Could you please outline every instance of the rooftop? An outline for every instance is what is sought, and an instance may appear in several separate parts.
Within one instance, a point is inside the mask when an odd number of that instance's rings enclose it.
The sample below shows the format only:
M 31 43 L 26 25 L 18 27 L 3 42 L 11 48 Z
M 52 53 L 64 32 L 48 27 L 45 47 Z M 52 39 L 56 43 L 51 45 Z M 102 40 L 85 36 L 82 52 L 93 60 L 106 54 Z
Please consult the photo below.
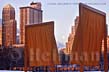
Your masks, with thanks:
M 2 8 L 7 8 L 14 9 L 14 8 L 11 4 L 7 4 Z

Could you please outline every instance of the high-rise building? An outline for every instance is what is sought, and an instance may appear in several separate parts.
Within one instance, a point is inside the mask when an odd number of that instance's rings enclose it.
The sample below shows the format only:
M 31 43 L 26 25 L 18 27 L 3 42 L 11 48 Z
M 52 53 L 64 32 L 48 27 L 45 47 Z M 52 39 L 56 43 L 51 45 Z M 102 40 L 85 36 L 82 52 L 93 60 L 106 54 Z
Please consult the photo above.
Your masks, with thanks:
M 23 44 L 25 43 L 25 25 L 32 24 L 37 24 L 42 22 L 42 16 L 41 3 L 39 2 L 35 3 L 34 2 L 30 3 L 30 6 L 24 7 L 20 7 L 20 43 Z
M 69 54 L 71 53 L 72 47 L 74 40 L 75 34 L 79 21 L 79 17 L 77 16 L 75 20 L 75 26 L 72 26 L 71 30 L 71 34 L 70 32 L 68 39 L 68 42 L 66 42 L 66 53 Z
M 11 46 L 16 43 L 16 30 L 17 26 L 16 28 L 17 24 L 16 26 L 15 13 L 15 9 L 9 4 L 8 4 L 3 7 L 2 16 L 2 45 L 6 47 Z

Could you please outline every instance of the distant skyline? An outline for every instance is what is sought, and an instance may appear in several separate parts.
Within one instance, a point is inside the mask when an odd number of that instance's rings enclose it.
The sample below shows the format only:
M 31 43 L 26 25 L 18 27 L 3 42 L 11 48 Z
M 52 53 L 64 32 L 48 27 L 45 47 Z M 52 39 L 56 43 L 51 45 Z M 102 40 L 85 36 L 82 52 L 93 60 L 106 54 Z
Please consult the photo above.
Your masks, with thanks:
M 88 5 L 93 7 L 106 13 L 107 15 L 106 14 L 107 18 L 107 23 L 109 26 L 109 1 L 107 0 L 100 0 L 102 1 L 98 0 L 9 0 L 11 1 L 4 0 L 0 0 L 0 20 L 2 17 L 2 12 L 3 6 L 7 5 L 5 4 L 10 4 L 14 7 L 16 12 L 17 27 L 18 29 L 20 24 L 19 23 L 20 14 L 19 16 L 19 7 L 29 6 L 29 5 L 32 1 L 35 2 L 41 2 L 42 4 L 43 16 L 43 20 L 44 22 L 51 21 L 55 21 L 55 35 L 57 42 L 64 44 L 65 47 L 65 43 L 67 40 L 68 36 L 71 31 L 71 26 L 74 25 L 74 20 L 78 14 L 79 8 L 78 9 L 78 4 L 75 4 L 80 2 L 84 3 L 88 4 Z

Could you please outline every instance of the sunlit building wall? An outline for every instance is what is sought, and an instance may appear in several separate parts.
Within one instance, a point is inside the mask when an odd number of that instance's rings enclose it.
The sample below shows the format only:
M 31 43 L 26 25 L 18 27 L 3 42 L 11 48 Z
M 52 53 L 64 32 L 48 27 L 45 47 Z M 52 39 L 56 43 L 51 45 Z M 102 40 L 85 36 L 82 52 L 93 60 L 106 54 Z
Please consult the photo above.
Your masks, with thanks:
M 25 43 L 25 25 L 32 24 L 37 24 L 42 22 L 42 16 L 41 3 L 39 2 L 35 3 L 33 2 L 29 5 L 31 6 L 21 7 L 20 8 L 20 43 L 23 44 Z
M 16 44 L 16 29 L 17 27 L 15 17 L 15 9 L 9 4 L 8 4 L 3 7 L 2 16 L 2 42 L 3 46 L 8 47 L 9 46 L 13 46 L 11 45 Z
M 79 17 L 77 16 L 75 20 L 75 26 L 72 26 L 71 30 L 71 34 L 70 32 L 68 39 L 68 42 L 66 42 L 66 52 L 65 50 L 66 54 L 70 54 L 71 52 L 74 39 L 75 34 L 79 21 Z

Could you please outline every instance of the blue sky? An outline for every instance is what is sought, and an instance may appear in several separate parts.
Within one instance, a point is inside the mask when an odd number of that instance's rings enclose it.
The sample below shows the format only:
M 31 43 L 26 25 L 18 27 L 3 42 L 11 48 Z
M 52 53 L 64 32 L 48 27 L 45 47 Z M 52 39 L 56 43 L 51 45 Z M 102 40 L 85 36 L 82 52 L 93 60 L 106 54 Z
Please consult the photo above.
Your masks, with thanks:
M 73 4 L 75 3 L 84 2 L 82 3 L 87 3 L 88 5 L 100 10 L 105 12 L 107 15 L 107 24 L 109 23 L 108 20 L 109 22 L 108 16 L 109 18 L 109 0 L 0 0 L 0 18 L 2 18 L 2 9 L 4 5 L 9 4 L 10 4 L 15 8 L 16 12 L 17 28 L 19 28 L 19 7 L 28 6 L 29 6 L 29 5 L 32 1 L 37 2 L 41 2 L 42 4 L 43 16 L 43 20 L 44 22 L 49 21 L 55 21 L 55 34 L 57 42 L 63 43 L 65 46 L 65 42 L 67 41 L 68 36 L 71 31 L 71 26 L 74 25 L 74 20 L 78 14 L 78 9 L 79 11 L 78 4 Z M 94 4 L 94 3 L 99 3 L 95 5 Z M 65 3 L 70 3 L 68 4 L 63 4 Z M 93 4 L 88 4 L 91 3 Z

